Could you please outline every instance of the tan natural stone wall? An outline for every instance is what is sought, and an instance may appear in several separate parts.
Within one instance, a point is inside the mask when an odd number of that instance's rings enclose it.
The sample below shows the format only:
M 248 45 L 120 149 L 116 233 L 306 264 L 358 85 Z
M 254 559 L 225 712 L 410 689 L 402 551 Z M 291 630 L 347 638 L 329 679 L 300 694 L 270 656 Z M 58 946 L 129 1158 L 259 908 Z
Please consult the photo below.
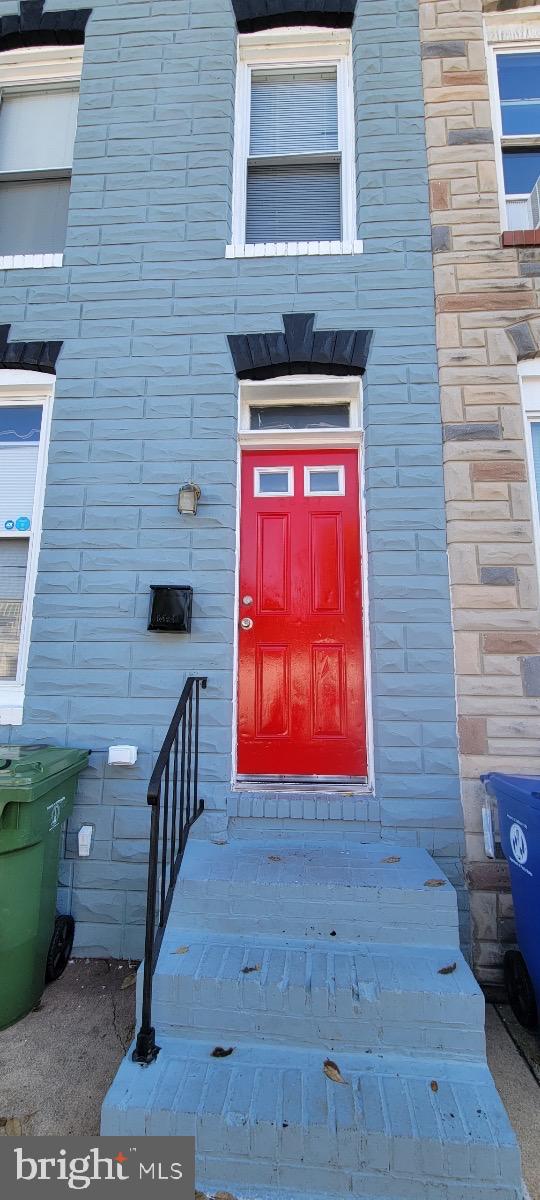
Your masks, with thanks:
M 524 271 L 527 264 L 540 263 L 540 250 L 503 249 L 481 0 L 419 0 L 438 322 L 438 349 L 445 442 L 445 482 L 456 660 L 461 772 L 476 969 L 483 982 L 496 982 L 500 977 L 501 943 L 512 938 L 511 902 L 505 865 L 485 859 L 481 815 L 484 792 L 478 777 L 487 770 L 540 773 L 540 697 L 525 694 L 523 658 L 540 654 L 540 621 L 537 574 L 516 351 L 511 329 L 518 323 L 532 339 L 537 326 L 540 277 Z

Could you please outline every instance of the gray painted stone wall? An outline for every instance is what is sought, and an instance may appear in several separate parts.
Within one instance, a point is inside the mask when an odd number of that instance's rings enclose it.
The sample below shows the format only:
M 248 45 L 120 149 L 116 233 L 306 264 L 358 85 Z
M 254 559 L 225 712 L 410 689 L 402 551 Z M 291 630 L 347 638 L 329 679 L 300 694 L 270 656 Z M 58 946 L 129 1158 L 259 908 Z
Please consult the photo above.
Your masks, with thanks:
M 229 0 L 96 0 L 87 31 L 65 264 L 61 269 L 4 272 L 0 281 L 0 321 L 11 322 L 13 339 L 64 339 L 58 374 L 24 724 L 1 736 L 93 748 L 91 766 L 82 780 L 62 870 L 62 904 L 76 915 L 80 954 L 140 954 L 144 904 L 147 816 L 145 797 L 150 768 L 187 673 L 207 672 L 210 683 L 202 704 L 201 790 L 215 827 L 222 827 L 230 782 L 237 445 L 237 385 L 226 341 L 227 333 L 280 329 L 283 312 L 315 312 L 317 328 L 374 328 L 374 337 L 365 381 L 366 475 L 376 792 L 356 829 L 428 848 L 458 877 L 462 821 L 457 771 L 453 658 L 448 588 L 429 214 L 416 0 L 358 0 L 354 42 L 360 256 L 225 260 L 230 235 L 236 31 Z M 149 583 L 190 582 L 194 589 L 194 630 L 188 639 L 146 632 Z M 204 491 L 198 517 L 188 528 L 175 511 L 178 484 L 195 477 Z M 116 739 L 138 744 L 140 760 L 132 770 L 107 768 L 105 749 Z M 96 825 L 91 859 L 77 858 L 75 832 L 83 820 Z M 16 10 L 12 0 L 0 0 L 0 15 Z

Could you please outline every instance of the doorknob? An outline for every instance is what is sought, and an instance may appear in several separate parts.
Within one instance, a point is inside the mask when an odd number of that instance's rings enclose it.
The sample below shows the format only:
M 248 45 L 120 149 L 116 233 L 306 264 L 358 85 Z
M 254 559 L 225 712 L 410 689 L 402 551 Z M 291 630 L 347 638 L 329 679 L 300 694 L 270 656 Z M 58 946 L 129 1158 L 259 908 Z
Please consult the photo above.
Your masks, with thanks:
M 241 619 L 240 624 L 242 629 L 247 630 L 251 629 L 253 626 L 253 621 L 250 617 L 245 617 Z

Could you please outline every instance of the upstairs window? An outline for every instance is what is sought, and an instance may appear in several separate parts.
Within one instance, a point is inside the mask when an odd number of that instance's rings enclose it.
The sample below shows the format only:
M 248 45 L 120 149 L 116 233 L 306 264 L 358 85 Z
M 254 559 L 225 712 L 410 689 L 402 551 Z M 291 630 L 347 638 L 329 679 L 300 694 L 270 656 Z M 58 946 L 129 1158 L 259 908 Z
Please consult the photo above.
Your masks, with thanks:
M 342 31 L 306 30 L 270 31 L 241 37 L 237 92 L 233 217 L 233 245 L 227 249 L 231 255 L 352 252 L 360 248 L 356 240 L 356 213 L 350 36 Z
M 78 75 L 80 55 L 76 47 L 54 47 L 7 52 L 0 55 L 0 264 L 4 267 L 59 265 L 65 243 L 71 175 L 79 96 L 77 81 L 73 79 L 75 59 Z
M 341 239 L 341 191 L 337 107 L 337 72 L 334 68 L 327 71 L 253 72 L 251 82 L 250 146 L 247 167 L 246 237 L 247 243 L 268 242 L 285 242 Z
M 497 93 L 497 107 L 496 120 L 500 142 L 505 214 L 504 228 L 512 230 L 540 227 L 540 48 L 516 50 L 496 47 L 495 52 L 495 74 Z

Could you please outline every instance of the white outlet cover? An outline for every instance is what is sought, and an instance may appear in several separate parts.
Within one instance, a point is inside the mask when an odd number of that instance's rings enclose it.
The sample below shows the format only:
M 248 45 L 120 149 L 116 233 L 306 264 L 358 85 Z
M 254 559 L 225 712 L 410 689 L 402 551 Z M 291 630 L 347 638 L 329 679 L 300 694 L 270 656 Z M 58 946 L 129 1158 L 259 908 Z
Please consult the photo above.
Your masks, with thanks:
M 108 755 L 108 764 L 118 766 L 133 766 L 137 760 L 138 749 L 136 746 L 124 745 L 109 746 Z

